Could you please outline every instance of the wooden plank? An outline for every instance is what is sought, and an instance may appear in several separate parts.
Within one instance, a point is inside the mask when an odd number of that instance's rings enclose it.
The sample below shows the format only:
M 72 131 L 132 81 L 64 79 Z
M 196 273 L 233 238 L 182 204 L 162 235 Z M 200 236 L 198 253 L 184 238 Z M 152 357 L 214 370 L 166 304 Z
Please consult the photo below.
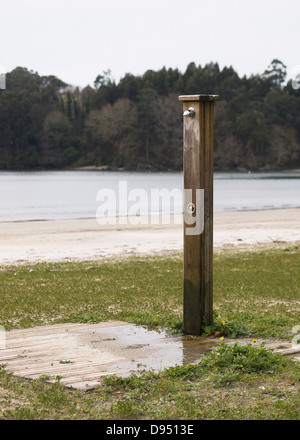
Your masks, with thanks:
M 105 373 L 104 367 L 109 364 L 102 363 L 104 364 L 96 364 L 88 366 L 87 364 L 83 366 L 79 366 L 71 364 L 66 364 L 49 366 L 33 365 L 29 365 L 24 368 L 13 368 L 14 374 L 18 374 L 22 376 L 30 377 L 44 375 L 63 375 L 66 377 L 71 377 L 74 375 L 79 375 L 85 378 L 89 374 L 97 375 L 100 371 L 101 372 Z
M 51 335 L 33 336 L 22 338 L 22 340 L 18 341 L 14 341 L 6 340 L 6 344 L 8 345 L 10 349 L 19 349 L 24 347 L 24 340 L 26 339 L 26 349 L 29 349 L 31 347 L 37 347 L 41 346 L 42 347 L 48 344 L 50 346 L 48 347 L 55 346 L 56 343 L 57 345 L 58 340 L 67 339 L 73 336 L 69 336 L 67 332 L 65 335 Z
M 21 340 L 26 337 L 33 336 L 37 336 L 39 337 L 45 334 L 53 337 L 53 335 L 69 333 L 80 331 L 81 332 L 90 331 L 94 329 L 96 330 L 100 328 L 113 328 L 123 326 L 128 326 L 128 322 L 118 321 L 108 321 L 95 324 L 68 323 L 39 326 L 26 329 L 22 329 L 12 330 L 6 333 L 6 337 L 7 341 L 12 340 Z
M 121 326 L 125 328 L 130 324 L 116 320 L 103 323 L 95 324 L 65 324 L 45 326 L 6 332 L 6 348 L 0 350 L 0 363 L 4 364 L 13 374 L 30 379 L 34 379 L 44 375 L 51 377 L 62 376 L 67 387 L 71 383 L 83 388 L 91 387 L 99 382 L 100 377 L 112 374 L 110 370 L 115 371 L 116 366 L 129 359 L 121 357 L 119 353 L 101 347 L 102 338 L 101 331 L 115 333 Z M 121 369 L 121 373 L 130 374 L 128 370 Z M 71 361 L 65 363 L 59 361 Z
M 120 363 L 126 360 L 126 359 L 120 357 L 113 360 L 103 357 L 102 361 L 97 358 L 96 360 L 84 358 L 75 358 L 69 362 L 63 363 L 59 362 L 62 360 L 55 359 L 57 360 L 50 359 L 46 362 L 41 361 L 34 359 L 28 359 L 20 361 L 13 362 L 8 364 L 9 368 L 13 369 L 14 372 L 21 371 L 43 371 L 43 375 L 45 370 L 65 370 L 69 373 L 73 371 L 73 370 L 77 372 L 85 369 L 86 368 L 93 368 L 97 371 L 99 368 L 108 367 L 117 363 Z

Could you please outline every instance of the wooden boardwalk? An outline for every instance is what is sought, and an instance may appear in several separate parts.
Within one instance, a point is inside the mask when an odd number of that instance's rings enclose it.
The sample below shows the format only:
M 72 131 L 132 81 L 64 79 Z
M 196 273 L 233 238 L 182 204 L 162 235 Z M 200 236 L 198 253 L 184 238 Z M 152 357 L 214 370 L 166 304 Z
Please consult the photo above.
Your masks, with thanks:
M 104 375 L 117 373 L 117 370 L 106 371 L 105 367 L 119 362 L 123 359 L 115 355 L 104 350 L 98 350 L 91 344 L 85 343 L 81 340 L 86 336 L 86 330 L 91 337 L 95 329 L 111 327 L 111 323 L 96 324 L 98 325 L 80 324 L 66 324 L 45 326 L 28 329 L 8 331 L 5 335 L 5 348 L 0 350 L 0 363 L 6 365 L 7 370 L 11 371 L 16 375 L 25 377 L 31 379 L 35 379 L 43 375 L 45 375 L 54 381 L 57 376 L 61 377 L 61 383 L 76 388 L 89 388 L 99 384 L 99 380 Z M 117 321 L 114 325 L 120 326 L 126 325 Z
M 55 381 L 58 376 L 62 384 L 80 389 L 86 389 L 94 387 L 101 383 L 103 376 L 111 375 L 128 376 L 133 372 L 137 373 L 151 370 L 156 371 L 177 364 L 199 360 L 204 351 L 215 345 L 214 341 L 187 341 L 183 344 L 182 337 L 167 337 L 163 332 L 147 331 L 145 328 L 122 322 L 115 321 L 96 324 L 65 324 L 41 326 L 28 329 L 14 330 L 5 332 L 5 347 L 0 348 L 0 364 L 4 364 L 7 370 L 16 375 L 31 379 L 35 379 L 45 375 L 49 381 Z
M 118 321 L 95 324 L 63 324 L 43 326 L 26 329 L 14 330 L 5 332 L 5 340 L 2 339 L 0 347 L 0 364 L 5 365 L 6 369 L 15 375 L 31 379 L 36 379 L 43 375 L 50 381 L 55 381 L 58 377 L 63 385 L 80 389 L 88 389 L 99 385 L 106 375 L 128 376 L 132 373 L 139 373 L 151 370 L 156 371 L 172 366 L 198 362 L 205 352 L 218 345 L 219 340 L 177 336 L 169 337 L 164 332 L 148 331 L 144 328 Z M 293 349 L 290 344 L 284 342 L 285 350 L 276 350 L 286 354 L 299 355 L 300 349 Z M 269 341 L 266 345 L 275 349 L 279 346 L 279 342 Z M 228 340 L 231 344 L 236 341 Z M 248 339 L 241 342 L 246 343 Z

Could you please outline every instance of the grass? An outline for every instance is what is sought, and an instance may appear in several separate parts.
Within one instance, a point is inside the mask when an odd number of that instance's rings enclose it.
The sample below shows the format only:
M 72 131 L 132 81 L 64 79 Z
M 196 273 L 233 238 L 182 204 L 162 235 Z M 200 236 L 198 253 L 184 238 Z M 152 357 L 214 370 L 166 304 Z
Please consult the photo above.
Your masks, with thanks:
M 300 366 L 290 358 L 279 356 L 267 350 L 263 345 L 240 347 L 221 344 L 218 350 L 206 356 L 199 365 L 176 366 L 156 374 L 150 372 L 141 377 L 134 376 L 124 379 L 114 377 L 108 378 L 98 387 L 88 392 L 63 388 L 59 376 L 55 383 L 48 383 L 45 377 L 31 381 L 13 376 L 2 367 L 0 371 L 0 418 L 7 419 L 230 419 L 299 419 L 299 388 Z M 182 327 L 182 256 L 178 254 L 155 257 L 132 258 L 120 261 L 41 264 L 0 268 L 0 289 L 1 297 L 0 324 L 8 330 L 62 322 L 77 322 L 92 323 L 114 319 L 155 327 L 160 326 L 179 332 Z M 266 249 L 250 252 L 219 252 L 214 256 L 214 323 L 204 330 L 207 335 L 226 338 L 244 336 L 281 339 L 283 344 L 293 338 L 292 328 L 300 322 L 299 292 L 300 288 L 300 252 L 296 245 L 288 248 Z

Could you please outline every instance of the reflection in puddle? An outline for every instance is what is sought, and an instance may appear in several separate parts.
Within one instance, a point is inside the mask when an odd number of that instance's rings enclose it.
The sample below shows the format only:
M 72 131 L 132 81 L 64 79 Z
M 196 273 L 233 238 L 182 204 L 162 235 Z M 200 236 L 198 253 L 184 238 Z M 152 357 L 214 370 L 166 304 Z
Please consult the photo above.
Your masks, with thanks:
M 199 362 L 204 353 L 215 347 L 218 343 L 216 340 L 206 339 L 200 337 L 182 336 L 184 335 L 169 336 L 165 331 L 150 331 L 141 326 L 129 325 L 111 327 L 81 331 L 77 342 L 91 345 L 93 349 L 99 350 L 103 352 L 103 356 L 109 355 L 114 357 L 115 361 L 109 363 L 104 363 L 100 371 L 114 372 L 120 376 L 127 376 L 133 373 L 142 373 L 150 370 L 157 372 L 172 366 L 195 363 Z

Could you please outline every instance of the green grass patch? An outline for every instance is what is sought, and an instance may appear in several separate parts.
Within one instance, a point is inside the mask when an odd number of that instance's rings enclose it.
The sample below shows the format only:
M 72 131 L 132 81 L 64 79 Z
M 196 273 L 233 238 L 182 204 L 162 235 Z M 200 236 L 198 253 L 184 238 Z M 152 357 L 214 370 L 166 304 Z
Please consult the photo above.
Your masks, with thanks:
M 300 306 L 299 302 L 300 282 L 300 249 L 296 246 L 291 246 L 287 252 L 287 248 L 263 250 L 256 252 L 227 253 L 215 255 L 214 270 L 214 302 L 215 312 L 230 324 L 234 323 L 234 327 L 240 327 L 253 334 L 260 337 L 290 338 L 292 327 L 300 323 Z
M 3 267 L 0 271 L 0 285 L 1 299 L 0 322 L 6 329 L 21 328 L 52 323 L 68 322 L 95 323 L 110 319 L 122 320 L 151 327 L 162 326 L 174 331 L 182 331 L 182 301 L 183 273 L 182 254 L 173 256 L 134 258 L 120 261 L 100 262 L 39 264 L 27 266 Z M 216 254 L 214 260 L 214 323 L 204 329 L 207 335 L 218 335 L 226 337 L 246 336 L 287 338 L 291 336 L 291 328 L 300 322 L 299 292 L 300 288 L 300 251 L 292 246 L 289 252 L 283 249 L 236 253 L 230 252 Z
M 87 392 L 69 389 L 61 386 L 59 376 L 54 383 L 48 383 L 45 376 L 31 381 L 16 377 L 0 368 L 0 418 L 10 420 L 71 419 L 146 420 L 196 420 L 200 419 L 249 420 L 299 420 L 300 401 L 299 396 L 300 365 L 292 359 L 275 354 L 263 346 L 254 347 L 249 344 L 244 347 L 234 345 L 230 347 L 222 344 L 218 349 L 205 355 L 202 361 L 196 365 L 175 366 L 164 370 L 157 374 L 150 372 L 140 376 L 134 374 L 127 378 L 113 376 L 105 378 L 103 384 Z
M 208 419 L 299 419 L 299 389 L 300 367 L 292 359 L 273 354 L 262 345 L 249 344 L 244 346 L 221 344 L 219 348 L 207 354 L 199 365 L 174 366 L 157 374 L 150 372 L 140 377 L 134 375 L 125 379 L 110 376 L 98 387 L 88 392 L 74 390 L 63 387 L 58 376 L 55 383 L 48 383 L 45 377 L 31 381 L 14 376 L 0 367 L 0 419 Z M 94 323 L 109 320 L 121 320 L 154 328 L 163 327 L 175 333 L 182 330 L 182 311 L 183 266 L 181 254 L 163 256 L 131 258 L 120 261 L 40 264 L 0 268 L 0 290 L 1 296 L 0 323 L 6 330 L 66 322 Z M 254 252 L 221 252 L 214 255 L 214 322 L 205 328 L 204 336 L 229 338 L 242 337 L 282 339 L 282 344 L 293 337 L 292 328 L 300 323 L 299 293 L 300 289 L 300 253 L 298 247 L 292 246 L 288 249 L 267 249 Z M 66 363 L 69 359 L 61 359 L 61 363 Z

